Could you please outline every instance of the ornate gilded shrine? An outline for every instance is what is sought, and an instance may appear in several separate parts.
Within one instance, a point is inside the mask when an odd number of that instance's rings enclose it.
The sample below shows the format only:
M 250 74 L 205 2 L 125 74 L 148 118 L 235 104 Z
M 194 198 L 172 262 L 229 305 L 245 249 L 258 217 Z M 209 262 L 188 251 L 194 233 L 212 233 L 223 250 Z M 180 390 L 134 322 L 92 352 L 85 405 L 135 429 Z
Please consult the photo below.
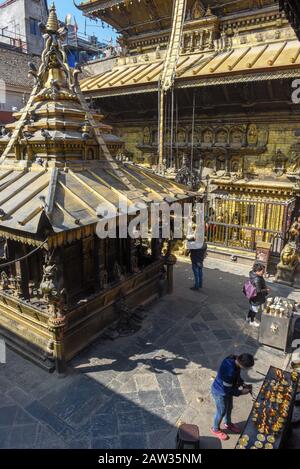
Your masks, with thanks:
M 300 43 L 278 2 L 270 0 L 228 2 L 187 0 L 183 24 L 176 23 L 175 8 L 179 8 L 179 1 L 167 0 L 114 1 L 95 0 L 81 3 L 78 7 L 88 16 L 109 23 L 119 31 L 121 52 L 115 59 L 112 69 L 83 79 L 81 84 L 85 96 L 99 106 L 124 141 L 134 160 L 145 166 L 156 167 L 159 161 L 159 146 L 163 140 L 163 156 L 169 177 L 174 177 L 179 170 L 184 182 L 187 168 L 193 168 L 194 173 L 206 190 L 208 201 L 207 217 L 213 228 L 209 228 L 210 250 L 230 254 L 240 250 L 243 256 L 253 258 L 257 241 L 272 242 L 272 252 L 277 258 L 287 239 L 288 227 L 298 208 L 300 165 L 300 122 L 295 79 L 299 79 Z M 174 84 L 164 98 L 165 104 L 163 131 L 159 124 L 161 101 L 159 97 L 162 76 L 167 65 L 172 72 L 175 59 Z M 175 31 L 179 32 L 181 40 L 174 41 Z M 231 225 L 237 225 L 237 218 L 241 222 L 233 232 Z M 178 51 L 172 49 L 172 44 L 178 44 Z M 235 222 L 232 223 L 234 212 L 238 212 Z M 174 60 L 169 59 L 171 48 Z
M 277 183 L 275 188 L 273 182 L 268 183 L 264 182 L 258 191 L 257 185 L 248 181 L 240 180 L 233 186 L 230 182 L 226 185 L 222 179 L 211 181 L 215 188 L 211 187 L 210 203 L 207 209 L 207 236 L 208 242 L 213 244 L 218 248 L 223 247 L 240 251 L 256 252 L 256 244 L 263 242 L 271 244 L 271 253 L 276 256 L 280 254 L 289 236 L 289 231 L 293 215 L 295 211 L 295 199 L 292 183 L 288 191 L 287 186 Z
M 95 115 L 88 107 L 82 95 L 78 82 L 79 69 L 72 70 L 68 67 L 64 50 L 61 44 L 65 31 L 59 27 L 54 5 L 52 5 L 47 25 L 41 27 L 45 40 L 45 46 L 39 71 L 31 65 L 29 70 L 36 82 L 26 107 L 18 114 L 16 123 L 7 126 L 0 139 L 0 223 L 1 249 L 0 275 L 0 331 L 11 345 L 32 359 L 50 369 L 56 366 L 58 371 L 65 370 L 65 363 L 100 334 L 103 328 L 114 321 L 130 317 L 132 310 L 158 296 L 165 284 L 164 264 L 167 268 L 169 290 L 172 285 L 172 268 L 175 260 L 168 249 L 165 258 L 160 254 L 163 240 L 155 239 L 107 238 L 101 240 L 96 234 L 101 215 L 98 209 L 101 204 L 119 210 L 119 199 L 130 207 L 138 203 L 192 201 L 194 195 L 182 186 L 132 164 L 115 163 L 102 136 L 107 129 L 100 116 Z M 119 216 L 115 224 L 119 231 Z

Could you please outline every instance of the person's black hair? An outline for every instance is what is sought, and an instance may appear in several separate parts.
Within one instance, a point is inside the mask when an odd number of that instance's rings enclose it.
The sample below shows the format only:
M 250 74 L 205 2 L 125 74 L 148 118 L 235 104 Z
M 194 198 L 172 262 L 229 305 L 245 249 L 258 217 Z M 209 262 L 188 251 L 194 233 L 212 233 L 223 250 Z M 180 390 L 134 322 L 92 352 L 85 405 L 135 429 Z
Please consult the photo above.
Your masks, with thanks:
M 245 368 L 252 368 L 254 365 L 254 358 L 251 354 L 245 353 L 240 355 L 239 355 L 237 359 L 240 365 Z
M 255 263 L 253 267 L 253 271 L 254 273 L 259 272 L 260 272 L 265 269 L 265 268 L 264 264 L 260 263 L 256 262 L 258 263 Z

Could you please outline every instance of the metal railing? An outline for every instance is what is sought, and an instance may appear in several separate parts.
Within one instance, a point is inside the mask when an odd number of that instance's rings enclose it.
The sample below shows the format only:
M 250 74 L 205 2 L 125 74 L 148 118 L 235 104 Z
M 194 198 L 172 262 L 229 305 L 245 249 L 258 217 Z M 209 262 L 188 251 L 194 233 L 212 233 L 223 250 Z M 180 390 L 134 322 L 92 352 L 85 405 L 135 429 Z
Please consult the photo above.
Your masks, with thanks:
M 0 30 L 0 43 L 5 44 L 10 47 L 13 48 L 20 50 L 23 52 L 27 52 L 27 44 L 26 40 L 23 40 L 22 36 L 18 34 L 16 34 L 10 31 L 4 30 L 6 31 Z
M 281 252 L 288 237 L 288 233 L 290 226 L 291 216 L 293 212 L 295 204 L 295 200 L 267 200 L 263 198 L 251 199 L 228 196 L 214 198 L 207 203 L 206 212 L 206 234 L 208 243 L 229 248 L 234 248 L 251 252 L 255 252 L 257 243 L 262 241 L 272 244 L 271 251 L 271 255 L 279 255 Z

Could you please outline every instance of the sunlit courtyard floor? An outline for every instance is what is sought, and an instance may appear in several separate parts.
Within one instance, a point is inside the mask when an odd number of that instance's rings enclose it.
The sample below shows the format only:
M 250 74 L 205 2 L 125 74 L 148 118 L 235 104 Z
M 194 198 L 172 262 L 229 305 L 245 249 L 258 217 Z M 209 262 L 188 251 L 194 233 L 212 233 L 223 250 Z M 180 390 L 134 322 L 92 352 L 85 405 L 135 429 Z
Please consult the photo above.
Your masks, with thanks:
M 0 365 L 0 448 L 174 448 L 176 432 L 180 422 L 196 423 L 201 431 L 201 448 L 221 448 L 221 444 L 210 433 L 214 409 L 210 394 L 210 388 L 218 366 L 223 358 L 232 353 L 250 352 L 256 356 L 255 369 L 246 378 L 258 390 L 270 365 L 282 367 L 286 358 L 283 352 L 259 345 L 257 340 L 258 332 L 244 323 L 248 305 L 241 291 L 247 271 L 245 267 L 210 259 L 206 263 L 204 288 L 200 294 L 189 289 L 193 281 L 189 262 L 179 262 L 175 268 L 175 287 L 173 296 L 166 296 L 147 309 L 142 328 L 134 335 L 113 340 L 100 339 L 73 360 L 66 378 L 60 379 L 43 371 L 9 350 L 6 365 Z M 234 418 L 236 423 L 244 424 L 252 406 L 251 398 L 247 396 L 235 399 Z M 272 285 L 273 294 L 298 297 L 294 291 L 286 287 Z M 224 448 L 233 448 L 238 438 L 230 434 L 230 439 L 222 444 Z

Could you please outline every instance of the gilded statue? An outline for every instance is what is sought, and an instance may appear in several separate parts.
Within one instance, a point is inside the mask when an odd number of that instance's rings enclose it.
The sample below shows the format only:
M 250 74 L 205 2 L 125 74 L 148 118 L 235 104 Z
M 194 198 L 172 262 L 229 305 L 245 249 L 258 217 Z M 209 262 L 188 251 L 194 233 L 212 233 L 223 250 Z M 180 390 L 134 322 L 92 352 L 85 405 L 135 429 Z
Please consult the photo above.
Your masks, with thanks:
M 103 269 L 101 269 L 100 276 L 100 289 L 103 290 L 107 289 L 109 284 L 108 274 L 107 270 Z
M 288 285 L 293 285 L 295 278 L 295 274 L 297 267 L 299 263 L 299 253 L 297 243 L 295 240 L 290 240 L 286 245 L 282 251 L 280 257 L 280 261 L 277 267 L 277 273 L 275 279 L 277 282 L 282 283 Z M 293 228 L 292 235 L 295 238 L 295 232 Z
M 150 135 L 150 131 L 149 127 L 146 127 L 144 130 L 144 136 L 143 141 L 144 145 L 148 145 L 150 144 L 150 140 L 151 136 Z
M 177 137 L 178 143 L 185 143 L 186 141 L 186 134 L 184 130 L 182 129 L 180 129 L 177 134 Z
M 300 217 L 299 215 L 296 220 L 294 220 L 289 231 L 289 240 L 292 241 L 296 242 L 296 243 L 299 248 L 300 242 Z
M 227 143 L 228 137 L 228 135 L 226 131 L 225 130 L 221 130 L 217 132 L 217 143 Z
M 213 132 L 210 130 L 208 129 L 203 132 L 203 141 L 205 144 L 209 144 L 213 143 Z
M 294 241 L 290 241 L 284 248 L 282 252 L 281 251 L 280 262 L 277 267 L 285 270 L 294 271 L 297 266 L 299 261 L 299 257 L 296 244 Z
M 200 0 L 196 0 L 194 4 L 192 9 L 192 13 L 191 15 L 192 19 L 198 19 L 202 18 L 205 14 L 205 9 L 201 1 Z
M 243 141 L 243 134 L 241 130 L 237 129 L 236 129 L 232 131 L 231 136 L 231 143 L 234 144 L 239 144 L 241 145 Z
M 248 144 L 253 146 L 258 144 L 258 130 L 256 124 L 250 124 L 248 128 L 247 137 Z
M 272 158 L 274 165 L 273 169 L 275 174 L 279 177 L 283 175 L 285 172 L 286 168 L 285 168 L 287 160 L 287 158 L 280 149 L 277 149 L 276 152 Z
M 295 151 L 293 150 L 291 153 L 290 159 L 291 167 L 292 165 L 291 172 L 294 174 L 299 174 L 300 170 L 300 158 L 299 154 Z
M 2 271 L 1 274 L 1 280 L 0 284 L 1 288 L 3 291 L 8 290 L 9 286 L 9 280 L 8 276 L 5 271 Z
M 120 282 L 124 280 L 124 274 L 123 276 L 121 267 L 117 261 L 114 264 L 113 270 L 114 278 L 116 282 Z

